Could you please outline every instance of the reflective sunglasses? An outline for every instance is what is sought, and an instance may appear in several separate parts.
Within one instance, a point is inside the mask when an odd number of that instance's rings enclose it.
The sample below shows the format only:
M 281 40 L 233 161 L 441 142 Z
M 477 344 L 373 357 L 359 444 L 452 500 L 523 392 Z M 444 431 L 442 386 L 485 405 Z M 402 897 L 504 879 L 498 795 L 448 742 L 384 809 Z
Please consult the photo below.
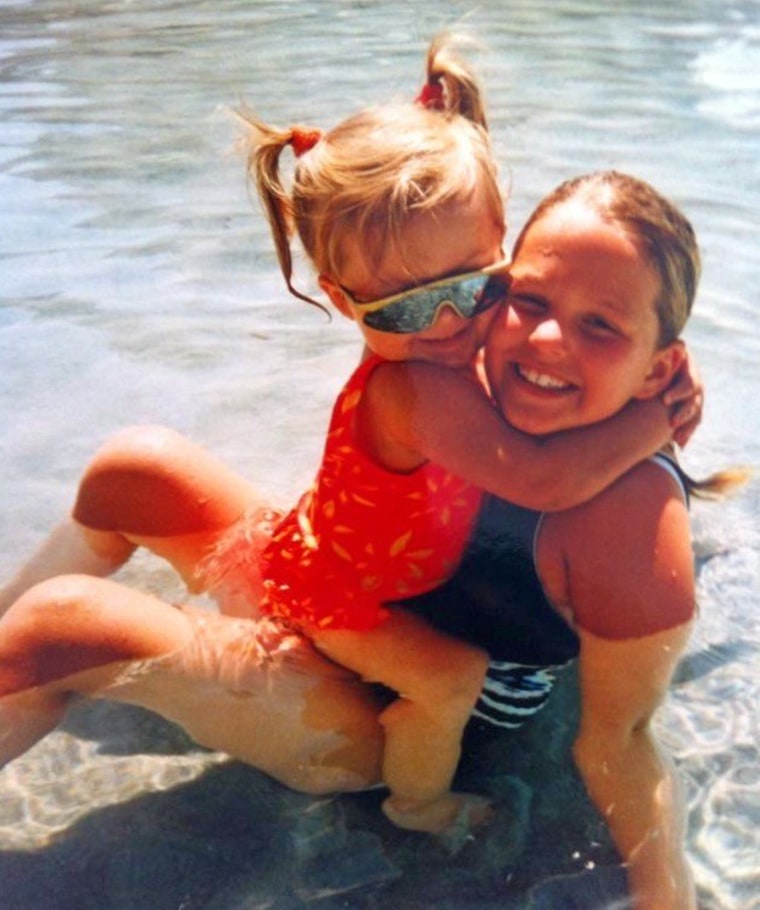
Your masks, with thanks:
M 379 332 L 403 334 L 420 332 L 433 325 L 444 308 L 451 307 L 461 318 L 472 318 L 506 299 L 511 278 L 506 272 L 509 262 L 504 260 L 480 270 L 434 281 L 375 301 L 363 302 L 355 300 L 350 292 L 341 285 L 341 289 L 352 306 L 356 307 L 365 325 Z

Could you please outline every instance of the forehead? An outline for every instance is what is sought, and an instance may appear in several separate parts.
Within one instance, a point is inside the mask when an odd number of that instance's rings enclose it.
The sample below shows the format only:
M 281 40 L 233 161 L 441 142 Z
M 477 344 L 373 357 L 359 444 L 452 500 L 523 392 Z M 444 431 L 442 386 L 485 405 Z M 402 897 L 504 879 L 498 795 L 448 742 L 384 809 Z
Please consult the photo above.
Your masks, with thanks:
M 595 261 L 597 266 L 606 270 L 621 268 L 627 273 L 648 273 L 654 278 L 656 273 L 636 240 L 621 226 L 608 220 L 591 206 L 579 200 L 571 200 L 554 207 L 541 216 L 527 231 L 515 256 L 513 266 L 517 268 L 530 262 L 537 266 L 541 264 L 546 267 L 554 265 L 570 269 L 582 263 L 588 265 Z
M 622 226 L 607 218 L 592 204 L 579 198 L 574 198 L 558 204 L 546 211 L 529 229 L 523 241 L 521 251 L 528 245 L 535 254 L 538 242 L 548 247 L 589 249 L 593 244 L 601 252 L 607 251 L 612 255 L 629 259 L 633 263 L 647 264 L 636 242 Z
M 489 265 L 499 258 L 505 230 L 501 212 L 496 212 L 487 193 L 478 189 L 466 197 L 452 199 L 437 209 L 418 213 L 407 219 L 395 236 L 382 236 L 380 229 L 370 230 L 366 238 L 353 233 L 345 238 L 339 280 L 346 287 L 368 298 L 386 296 L 408 287 Z
M 623 227 L 607 220 L 592 206 L 579 200 L 570 200 L 551 209 L 532 225 L 526 234 L 513 262 L 511 272 L 516 281 L 539 280 L 563 291 L 582 289 L 592 300 L 617 308 L 629 309 L 643 303 L 653 312 L 661 285 L 659 276 L 637 243 Z

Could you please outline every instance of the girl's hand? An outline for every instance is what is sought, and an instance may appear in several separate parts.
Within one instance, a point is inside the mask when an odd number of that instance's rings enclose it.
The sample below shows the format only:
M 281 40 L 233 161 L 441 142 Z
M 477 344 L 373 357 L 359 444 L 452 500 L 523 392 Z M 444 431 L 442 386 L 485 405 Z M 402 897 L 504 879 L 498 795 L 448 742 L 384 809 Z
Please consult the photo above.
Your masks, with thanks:
M 681 447 L 685 446 L 700 423 L 702 418 L 704 403 L 704 386 L 696 364 L 689 351 L 685 348 L 685 358 L 662 396 L 663 403 L 670 409 L 670 422 L 674 429 L 673 440 Z

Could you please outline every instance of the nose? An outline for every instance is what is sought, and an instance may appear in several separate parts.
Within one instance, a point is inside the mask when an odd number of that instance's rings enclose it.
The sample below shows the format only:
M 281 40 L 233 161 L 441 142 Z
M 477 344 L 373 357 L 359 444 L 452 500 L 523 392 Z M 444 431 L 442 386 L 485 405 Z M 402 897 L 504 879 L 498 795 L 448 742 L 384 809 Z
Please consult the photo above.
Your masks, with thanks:
M 537 323 L 530 334 L 530 339 L 531 343 L 544 349 L 560 352 L 564 350 L 566 341 L 561 325 L 556 319 L 544 319 Z

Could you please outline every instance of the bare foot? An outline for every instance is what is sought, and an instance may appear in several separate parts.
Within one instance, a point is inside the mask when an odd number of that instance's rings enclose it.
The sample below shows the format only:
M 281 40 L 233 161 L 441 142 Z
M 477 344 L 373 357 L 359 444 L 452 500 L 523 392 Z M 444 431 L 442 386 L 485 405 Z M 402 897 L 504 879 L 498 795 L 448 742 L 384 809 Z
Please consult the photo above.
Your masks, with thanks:
M 450 792 L 433 801 L 423 802 L 416 800 L 405 800 L 392 796 L 388 797 L 383 804 L 383 812 L 394 824 L 404 829 L 428 832 L 440 836 L 442 841 L 451 852 L 457 852 L 469 838 L 472 830 L 490 820 L 493 815 L 491 804 L 487 798 L 473 794 Z

